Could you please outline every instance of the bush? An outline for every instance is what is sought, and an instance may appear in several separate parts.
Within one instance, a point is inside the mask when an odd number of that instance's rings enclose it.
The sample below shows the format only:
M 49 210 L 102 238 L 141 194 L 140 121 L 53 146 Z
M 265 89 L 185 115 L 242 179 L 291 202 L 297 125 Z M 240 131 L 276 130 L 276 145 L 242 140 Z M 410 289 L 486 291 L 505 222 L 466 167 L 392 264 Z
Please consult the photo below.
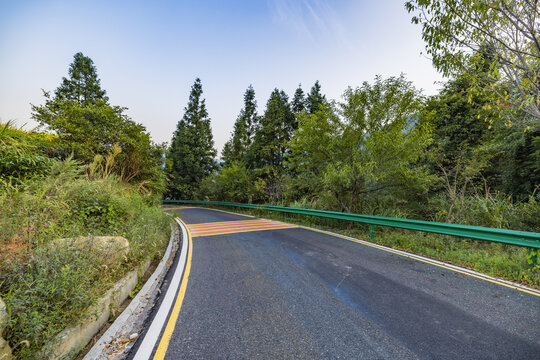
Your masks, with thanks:
M 43 174 L 49 169 L 53 162 L 51 156 L 55 155 L 56 149 L 53 144 L 54 136 L 47 134 L 37 133 L 32 131 L 28 132 L 22 130 L 15 127 L 11 121 L 6 123 L 0 123 L 0 191 L 9 187 L 9 185 L 16 185 L 20 184 L 25 180 L 37 174 Z
M 539 197 L 530 196 L 529 201 L 523 202 L 513 203 L 510 197 L 506 197 L 499 193 L 493 194 L 489 193 L 483 196 L 481 195 L 472 195 L 459 198 L 453 203 L 444 197 L 438 197 L 431 200 L 431 204 L 434 209 L 435 217 L 433 220 L 438 221 L 479 226 L 537 232 L 540 231 L 540 208 Z
M 37 176 L 15 188 L 0 192 L 0 294 L 9 308 L 11 321 L 7 331 L 7 338 L 17 358 L 26 359 L 41 358 L 39 351 L 63 329 L 85 317 L 85 312 L 110 286 L 127 272 L 148 259 L 161 258 L 170 235 L 170 217 L 159 208 L 159 199 L 146 193 L 139 193 L 136 188 L 120 181 L 114 175 L 91 180 L 87 174 L 87 169 L 71 159 L 63 161 L 54 161 L 46 175 Z M 67 243 L 62 247 L 50 245 L 53 239 L 100 235 L 123 236 L 130 242 L 130 257 L 115 267 L 105 267 L 103 261 L 89 243 L 88 248 L 75 248 Z

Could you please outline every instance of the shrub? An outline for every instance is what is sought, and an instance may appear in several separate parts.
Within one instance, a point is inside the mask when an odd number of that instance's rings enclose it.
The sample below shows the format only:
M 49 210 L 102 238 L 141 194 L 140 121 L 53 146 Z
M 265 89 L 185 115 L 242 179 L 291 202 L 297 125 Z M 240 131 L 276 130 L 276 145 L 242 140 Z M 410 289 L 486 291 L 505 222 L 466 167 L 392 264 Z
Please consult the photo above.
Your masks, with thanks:
M 158 258 L 163 254 L 170 235 L 170 217 L 161 210 L 157 198 L 144 193 L 112 176 L 91 180 L 87 175 L 87 169 L 72 159 L 54 161 L 45 176 L 37 176 L 15 188 L 0 193 L 0 294 L 9 308 L 11 321 L 7 331 L 7 339 L 14 349 L 17 358 L 26 359 L 40 358 L 41 348 L 53 339 L 64 328 L 78 321 L 86 315 L 85 311 L 116 281 L 128 271 L 148 259 Z M 87 249 L 75 248 L 66 243 L 63 247 L 55 246 L 53 251 L 49 244 L 55 239 L 99 235 L 124 236 L 130 243 L 130 251 L 128 259 L 114 268 L 106 267 L 98 252 L 93 250 L 90 241 Z

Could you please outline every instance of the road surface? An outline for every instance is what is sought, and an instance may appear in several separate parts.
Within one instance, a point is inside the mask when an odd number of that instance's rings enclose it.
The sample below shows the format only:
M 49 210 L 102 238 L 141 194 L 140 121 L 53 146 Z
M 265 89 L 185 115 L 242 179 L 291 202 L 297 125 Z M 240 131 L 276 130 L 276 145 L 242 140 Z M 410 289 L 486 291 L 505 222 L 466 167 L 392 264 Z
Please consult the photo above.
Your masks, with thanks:
M 161 328 L 159 341 L 152 345 L 151 358 L 180 359 L 492 359 L 540 359 L 540 293 L 515 288 L 423 260 L 419 260 L 384 249 L 296 226 L 213 210 L 198 208 L 180 208 L 175 211 L 191 231 L 191 252 L 187 259 L 188 271 L 178 272 L 185 290 L 176 290 L 176 310 L 168 310 L 168 321 Z

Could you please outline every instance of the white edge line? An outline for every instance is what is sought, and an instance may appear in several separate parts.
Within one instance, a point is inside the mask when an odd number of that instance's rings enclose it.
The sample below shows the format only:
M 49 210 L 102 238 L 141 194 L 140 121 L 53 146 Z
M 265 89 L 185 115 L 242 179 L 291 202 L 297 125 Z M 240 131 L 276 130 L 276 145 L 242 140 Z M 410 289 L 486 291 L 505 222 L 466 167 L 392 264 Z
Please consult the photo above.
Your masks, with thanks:
M 162 329 L 167 321 L 169 312 L 172 307 L 180 285 L 187 259 L 188 242 L 189 242 L 187 231 L 181 222 L 176 219 L 175 220 L 182 230 L 182 245 L 181 254 L 169 287 L 159 309 L 143 339 L 133 359 L 134 360 L 148 360 L 151 356 L 153 350 L 159 339 Z
M 304 226 L 298 225 L 298 227 L 317 232 L 324 233 L 340 238 L 348 239 L 368 246 L 382 249 L 397 253 L 404 256 L 417 259 L 422 260 L 428 263 L 432 263 L 477 276 L 497 282 L 503 283 L 510 286 L 536 293 L 540 295 L 540 291 L 506 280 L 497 278 L 472 270 L 447 263 L 434 259 L 416 254 L 374 243 L 344 235 L 332 232 Z

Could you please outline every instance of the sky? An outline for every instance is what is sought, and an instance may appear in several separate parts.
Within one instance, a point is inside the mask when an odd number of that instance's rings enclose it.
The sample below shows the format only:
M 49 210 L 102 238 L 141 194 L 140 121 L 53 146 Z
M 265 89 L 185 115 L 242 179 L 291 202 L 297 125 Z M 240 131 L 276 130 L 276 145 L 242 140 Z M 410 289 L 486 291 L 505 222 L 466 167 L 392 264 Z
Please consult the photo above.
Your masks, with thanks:
M 281 0 L 113 1 L 62 1 L 0 0 L 0 122 L 11 120 L 29 130 L 38 125 L 31 119 L 31 104 L 39 105 L 44 103 L 41 89 L 52 92 L 60 85 L 62 77 L 68 77 L 68 69 L 75 53 L 80 52 L 92 59 L 112 105 L 128 107 L 127 113 L 133 120 L 146 126 L 155 142 L 169 142 L 187 103 L 191 86 L 197 77 L 201 78 L 208 111 L 211 118 L 215 145 L 219 152 L 231 135 L 234 122 L 243 105 L 243 95 L 250 83 L 255 89 L 259 115 L 264 112 L 266 102 L 274 88 L 283 89 L 291 98 L 300 83 L 306 93 L 318 79 L 324 94 L 330 99 L 340 100 L 345 88 L 361 86 L 364 81 L 372 82 L 377 74 L 387 77 L 403 74 L 428 96 L 437 93 L 442 79 L 422 52 L 424 48 L 420 27 L 410 23 L 410 16 L 404 8 L 404 0 Z

